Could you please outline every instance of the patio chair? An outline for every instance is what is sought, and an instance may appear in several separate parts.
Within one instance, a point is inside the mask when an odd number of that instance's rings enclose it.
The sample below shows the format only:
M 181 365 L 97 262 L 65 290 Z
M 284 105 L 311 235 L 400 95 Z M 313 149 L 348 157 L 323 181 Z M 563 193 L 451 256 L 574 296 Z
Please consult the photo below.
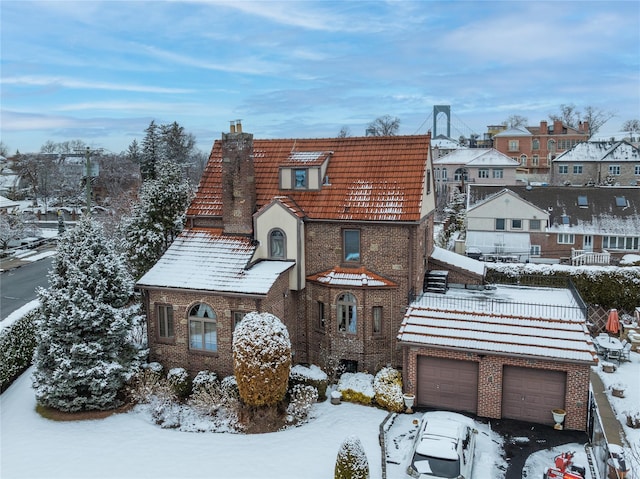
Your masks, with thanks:
M 617 361 L 619 365 L 620 364 L 621 356 L 621 351 L 619 350 L 609 350 L 607 353 L 606 358 L 608 361 L 613 360 Z
M 628 344 L 625 344 L 622 351 L 621 352 L 621 359 L 625 360 L 626 361 L 631 361 L 630 355 L 631 351 L 631 343 L 626 343 Z

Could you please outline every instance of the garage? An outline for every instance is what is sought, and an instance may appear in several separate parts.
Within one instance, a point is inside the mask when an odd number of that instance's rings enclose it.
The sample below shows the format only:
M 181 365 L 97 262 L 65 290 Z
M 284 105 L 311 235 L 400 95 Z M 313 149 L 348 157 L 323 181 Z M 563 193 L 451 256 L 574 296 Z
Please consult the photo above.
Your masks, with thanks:
M 565 409 L 566 372 L 510 366 L 505 366 L 503 370 L 502 409 L 502 417 L 544 424 L 554 424 L 551 410 L 557 408 Z
M 473 362 L 425 356 L 417 356 L 417 404 L 421 406 L 476 413 L 477 409 L 478 379 L 478 362 Z

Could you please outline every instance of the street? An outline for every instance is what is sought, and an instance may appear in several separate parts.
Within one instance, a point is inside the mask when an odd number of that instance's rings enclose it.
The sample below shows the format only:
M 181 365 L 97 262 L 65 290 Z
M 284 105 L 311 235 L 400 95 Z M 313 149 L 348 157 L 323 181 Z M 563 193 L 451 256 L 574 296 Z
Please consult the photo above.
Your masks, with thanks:
M 0 303 L 0 317 L 3 321 L 10 314 L 25 304 L 37 298 L 35 291 L 37 287 L 48 287 L 48 282 L 47 275 L 48 271 L 51 266 L 52 258 L 48 257 L 41 260 L 25 264 L 18 268 L 0 273 L 0 290 L 1 294 Z

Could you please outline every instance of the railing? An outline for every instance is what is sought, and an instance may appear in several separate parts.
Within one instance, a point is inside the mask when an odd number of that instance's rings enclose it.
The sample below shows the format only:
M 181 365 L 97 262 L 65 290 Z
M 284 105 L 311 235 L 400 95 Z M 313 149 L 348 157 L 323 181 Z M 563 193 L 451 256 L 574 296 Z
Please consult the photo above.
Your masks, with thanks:
M 444 310 L 468 311 L 525 317 L 531 317 L 561 319 L 571 319 L 586 320 L 586 312 L 579 306 L 571 306 L 531 303 L 520 303 L 491 298 L 475 298 L 456 296 L 450 296 L 434 293 L 425 293 L 417 300 L 421 306 Z
M 606 265 L 610 264 L 610 254 L 606 251 L 599 253 L 591 251 L 581 250 L 577 250 L 572 248 L 571 255 L 571 263 L 573 266 L 590 265 L 594 265 L 599 264 Z

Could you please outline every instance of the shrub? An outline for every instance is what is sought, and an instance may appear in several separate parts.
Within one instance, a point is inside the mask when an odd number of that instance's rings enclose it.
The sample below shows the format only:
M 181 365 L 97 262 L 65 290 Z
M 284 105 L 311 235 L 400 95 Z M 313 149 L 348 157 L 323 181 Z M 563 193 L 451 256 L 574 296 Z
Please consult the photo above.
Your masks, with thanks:
M 385 367 L 378 372 L 375 377 L 373 382 L 376 403 L 381 407 L 392 412 L 402 412 L 405 408 L 402 391 L 402 377 L 399 371 L 389 367 Z
M 199 412 L 206 414 L 212 414 L 219 410 L 225 403 L 224 392 L 222 386 L 215 373 L 208 371 L 200 371 L 194 379 L 192 384 L 193 388 L 193 392 L 189 401 L 190 405 Z
M 34 320 L 38 312 L 35 310 L 26 314 L 11 325 L 0 331 L 0 391 L 6 390 L 17 377 L 31 365 L 36 344 Z
M 160 389 L 164 387 L 163 370 L 161 363 L 154 362 L 147 364 L 143 364 L 141 368 L 132 376 L 127 385 L 126 389 L 126 393 L 130 401 L 137 403 L 145 403 L 149 402 L 150 397 L 156 393 Z
M 297 384 L 302 384 L 312 386 L 317 390 L 318 401 L 326 401 L 326 391 L 328 383 L 328 376 L 318 366 L 314 365 L 307 367 L 300 365 L 296 365 L 291 370 L 289 381 L 290 381 L 290 389 Z
M 287 410 L 288 418 L 291 422 L 300 423 L 306 420 L 314 403 L 316 403 L 318 399 L 318 391 L 314 386 L 302 384 L 295 384 L 289 393 L 290 401 Z
M 373 375 L 365 373 L 344 373 L 340 378 L 337 388 L 342 394 L 342 400 L 352 402 L 368 405 L 372 404 L 375 394 L 373 388 L 373 383 L 374 379 Z
M 335 466 L 334 479 L 369 479 L 369 467 L 367 457 L 359 438 L 355 436 L 349 436 L 343 442 L 338 452 Z
M 640 429 L 640 414 L 639 410 L 634 412 L 626 412 L 626 423 L 628 427 L 635 429 Z
M 187 372 L 184 368 L 172 368 L 167 375 L 167 380 L 173 391 L 175 395 L 179 398 L 183 399 L 187 397 L 191 394 L 191 382 L 189 376 Z
M 231 404 L 239 402 L 240 398 L 240 395 L 237 382 L 235 376 L 226 376 L 221 382 L 221 386 L 224 396 L 226 404 Z
M 274 406 L 283 400 L 287 390 L 291 364 L 291 344 L 288 332 L 283 323 L 274 315 L 267 313 L 249 312 L 236 327 L 233 334 L 233 357 L 234 371 L 240 396 L 246 405 L 255 407 Z

